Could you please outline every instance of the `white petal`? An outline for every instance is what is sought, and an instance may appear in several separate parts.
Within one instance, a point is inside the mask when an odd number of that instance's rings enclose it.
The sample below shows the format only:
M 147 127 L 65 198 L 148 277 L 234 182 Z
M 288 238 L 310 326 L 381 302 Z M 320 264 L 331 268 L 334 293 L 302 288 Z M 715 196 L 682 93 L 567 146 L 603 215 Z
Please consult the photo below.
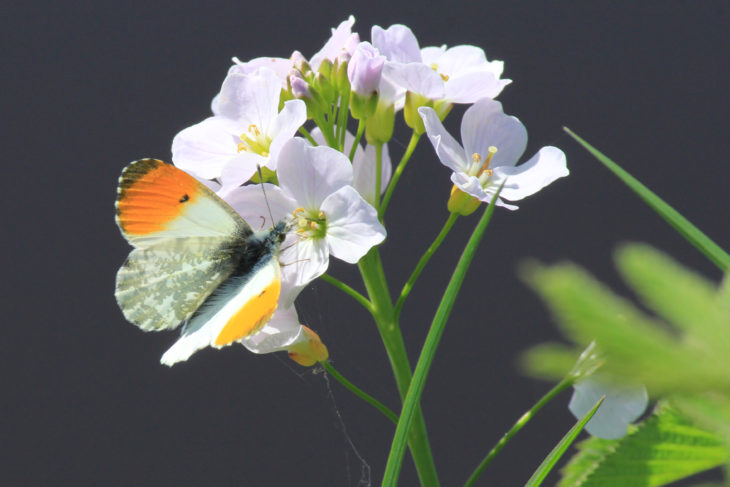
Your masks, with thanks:
M 251 226 L 254 231 L 269 228 L 279 221 L 289 218 L 296 207 L 296 202 L 285 195 L 280 187 L 266 182 L 264 185 L 254 184 L 239 187 L 222 196 L 225 201 Z
M 423 120 L 427 135 L 432 144 L 441 163 L 455 172 L 466 172 L 469 166 L 465 158 L 465 154 L 464 150 L 459 144 L 446 130 L 442 123 L 433 109 L 429 107 L 421 107 L 418 110 Z
M 516 117 L 509 116 L 503 113 L 501 103 L 488 98 L 483 98 L 466 110 L 461 123 L 461 135 L 466 154 L 470 155 L 475 153 L 484 157 L 488 152 L 489 146 L 495 146 L 498 150 L 491 160 L 490 167 L 493 168 L 505 165 L 514 166 L 524 151 L 527 143 L 527 132 L 524 126 Z
M 308 340 L 300 323 L 294 306 L 284 307 L 280 306 L 276 311 L 269 322 L 258 332 L 248 337 L 244 338 L 240 341 L 248 350 L 254 353 L 261 354 L 287 350 L 292 345 L 298 342 Z
M 272 141 L 269 150 L 269 162 L 266 166 L 273 171 L 277 169 L 278 156 L 284 144 L 294 137 L 299 129 L 307 119 L 305 103 L 301 100 L 290 100 L 285 103 L 281 112 L 277 115 L 271 128 L 270 134 Z
M 217 109 L 223 116 L 240 121 L 246 128 L 250 125 L 256 125 L 261 132 L 268 133 L 278 113 L 281 83 L 277 75 L 272 69 L 261 68 L 249 74 L 232 73 L 228 75 L 222 85 L 220 96 L 217 101 Z
M 542 149 L 526 163 L 513 167 L 500 167 L 495 169 L 495 174 L 498 173 L 502 176 L 507 177 L 507 181 L 500 195 L 506 199 L 516 201 L 533 194 L 554 181 L 569 174 L 564 153 L 556 147 L 548 146 Z
M 591 435 L 606 439 L 617 439 L 626 435 L 628 424 L 636 420 L 645 410 L 648 404 L 648 397 L 645 387 L 632 385 L 614 385 L 591 377 L 574 385 L 574 393 L 569 404 L 569 409 L 576 418 L 580 418 L 588 412 L 605 393 L 606 398 L 590 421 L 586 425 L 586 429 Z
M 207 179 L 211 179 L 220 177 L 223 167 L 234 157 L 238 154 L 237 149 L 238 137 L 236 125 L 227 120 L 220 117 L 210 117 L 204 121 L 183 130 L 175 136 L 172 145 L 172 160 L 177 167 L 196 177 Z
M 321 207 L 327 218 L 327 241 L 330 253 L 334 256 L 349 263 L 355 263 L 366 254 L 371 247 L 380 243 L 385 239 L 386 233 L 385 229 L 378 220 L 376 210 L 360 196 L 358 192 L 351 186 L 346 186 L 328 197 L 323 203 Z
M 376 147 L 368 144 L 364 152 L 359 147 L 356 153 L 353 162 L 353 186 L 368 203 L 374 205 L 376 201 L 375 189 L 376 181 Z M 392 164 L 390 158 L 387 143 L 382 146 L 381 177 L 381 195 L 385 192 L 392 173 Z
M 251 177 L 257 172 L 257 166 L 264 166 L 269 159 L 254 153 L 241 152 L 229 161 L 223 168 L 221 172 L 220 178 L 222 186 L 220 190 L 221 194 L 226 194 L 241 185 L 249 181 Z
M 282 84 L 282 88 L 286 89 L 286 79 L 288 74 L 292 67 L 293 63 L 291 59 L 271 57 L 259 57 L 246 62 L 242 62 L 237 58 L 233 58 L 235 64 L 230 68 L 229 73 L 249 74 L 263 67 L 273 70 L 277 75 Z
M 416 62 L 421 62 L 421 55 L 417 39 L 409 27 L 399 24 L 393 24 L 386 31 L 379 26 L 373 26 L 371 30 L 371 35 L 372 45 L 378 49 L 390 61 L 403 63 Z
M 440 75 L 427 65 L 418 62 L 406 63 L 407 64 L 387 62 L 383 69 L 383 74 L 388 80 L 409 91 L 420 94 L 430 99 L 440 99 L 444 97 L 444 82 Z
M 504 79 L 500 79 L 492 72 L 484 70 L 480 70 L 463 73 L 459 76 L 453 76 L 445 84 L 445 99 L 455 103 L 473 103 L 482 98 L 495 98 L 511 80 Z
M 347 157 L 340 152 L 325 146 L 312 147 L 308 142 L 300 138 L 294 138 L 285 144 L 280 153 L 277 172 L 281 188 L 298 202 L 299 206 L 316 212 L 326 197 L 344 186 L 351 184 L 353 176 L 351 163 Z
M 329 252 L 326 241 L 322 239 L 302 238 L 293 245 L 281 251 L 280 260 L 282 267 L 282 286 L 287 288 L 292 289 L 296 292 L 324 273 L 327 269 L 329 264 Z

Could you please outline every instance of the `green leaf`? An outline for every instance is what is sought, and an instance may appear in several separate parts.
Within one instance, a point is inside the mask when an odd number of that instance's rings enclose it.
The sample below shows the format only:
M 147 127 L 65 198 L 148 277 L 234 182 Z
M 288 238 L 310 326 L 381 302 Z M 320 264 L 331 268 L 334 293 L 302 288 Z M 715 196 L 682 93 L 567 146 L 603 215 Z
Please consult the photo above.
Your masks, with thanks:
M 562 470 L 563 476 L 558 487 L 653 487 L 665 485 L 669 483 L 724 464 L 728 459 L 728 450 L 720 438 L 694 426 L 680 415 L 674 408 L 665 405 L 658 408 L 651 417 L 639 425 L 630 427 L 628 436 L 617 440 L 607 440 L 591 438 L 578 444 L 579 451 Z
M 585 425 L 594 415 L 604 400 L 604 396 L 576 423 L 553 449 L 533 474 L 524 487 L 536 487 L 541 486 L 542 482 L 585 426 Z
M 697 274 L 686 269 L 664 254 L 647 245 L 633 244 L 622 247 L 617 254 L 617 261 L 622 274 L 646 305 L 677 327 L 711 345 L 719 357 L 730 357 L 730 340 L 727 335 L 730 330 L 730 318 L 726 310 L 718 305 L 718 295 L 716 286 Z
M 626 184 L 631 189 L 674 228 L 716 265 L 724 271 L 730 270 L 730 255 L 685 218 L 649 189 L 614 162 L 567 128 L 564 130 Z
M 561 328 L 579 346 L 585 346 L 595 339 L 604 358 L 606 371 L 628 380 L 645 384 L 651 394 L 700 394 L 711 390 L 726 396 L 730 394 L 730 358 L 728 341 L 730 336 L 730 315 L 708 283 L 685 271 L 662 255 L 643 247 L 626 247 L 621 255 L 622 268 L 642 296 L 663 315 L 672 319 L 673 327 L 646 315 L 629 302 L 617 296 L 580 268 L 571 264 L 560 264 L 548 268 L 533 266 L 526 275 L 527 279 L 548 304 Z M 560 365 L 568 360 L 564 356 Z
M 411 380 L 403 405 L 394 436 L 383 477 L 382 487 L 394 487 L 397 483 L 402 463 L 409 432 L 416 413 L 429 371 L 442 335 L 460 289 L 475 253 L 494 212 L 495 202 L 498 198 L 501 191 L 503 184 L 492 198 L 469 239 L 444 293 L 435 314 L 428 332 Z

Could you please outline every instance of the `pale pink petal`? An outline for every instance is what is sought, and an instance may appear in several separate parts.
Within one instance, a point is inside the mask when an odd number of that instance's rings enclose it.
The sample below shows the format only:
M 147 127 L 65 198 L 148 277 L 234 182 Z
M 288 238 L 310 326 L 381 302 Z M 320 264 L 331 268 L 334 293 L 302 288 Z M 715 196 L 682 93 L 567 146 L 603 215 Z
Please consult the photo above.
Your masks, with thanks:
M 487 155 L 489 146 L 494 146 L 499 150 L 491 159 L 490 168 L 506 165 L 510 166 L 515 165 L 525 149 L 527 142 L 527 132 L 524 126 L 516 117 L 509 116 L 503 113 L 501 103 L 488 98 L 483 98 L 466 110 L 461 123 L 461 137 L 467 155 L 478 154 L 483 157 Z
M 495 170 L 495 175 L 498 171 L 502 177 L 506 177 L 507 181 L 500 195 L 506 199 L 512 201 L 520 200 L 535 193 L 559 178 L 567 176 L 569 172 L 566 165 L 566 157 L 560 149 L 550 146 L 543 148 L 527 162 L 518 166 L 510 167 L 500 167 Z
M 404 63 L 415 62 L 421 62 L 421 55 L 417 39 L 409 27 L 399 24 L 394 24 L 385 30 L 379 26 L 373 26 L 371 30 L 371 38 L 373 46 L 377 48 L 389 61 Z
M 429 107 L 422 107 L 418 110 L 423 120 L 427 135 L 432 144 L 441 163 L 448 167 L 455 172 L 467 172 L 468 168 L 468 163 L 465 159 L 465 154 L 464 150 L 459 144 L 446 130 L 442 123 L 433 109 Z
M 331 29 L 332 34 L 320 51 L 312 56 L 310 62 L 312 69 L 316 70 L 324 59 L 328 59 L 333 62 L 341 52 L 346 52 L 346 46 L 351 46 L 354 40 L 351 29 L 355 22 L 354 16 L 350 15 L 348 19 L 340 23 L 337 28 Z M 358 43 L 354 42 L 355 46 Z
M 312 147 L 306 140 L 299 138 L 293 138 L 282 147 L 279 157 L 278 166 L 278 175 L 280 186 L 285 192 L 296 200 L 300 206 L 308 210 L 318 211 L 321 204 L 327 196 L 341 188 L 352 183 L 352 166 L 348 158 L 340 152 L 328 147 L 322 146 Z
M 326 238 L 330 253 L 334 256 L 349 263 L 355 263 L 366 254 L 371 247 L 380 243 L 385 239 L 386 233 L 385 229 L 378 220 L 377 213 L 375 209 L 361 197 L 353 187 L 346 186 L 330 196 L 322 203 L 321 210 L 325 213 L 327 220 L 327 234 Z

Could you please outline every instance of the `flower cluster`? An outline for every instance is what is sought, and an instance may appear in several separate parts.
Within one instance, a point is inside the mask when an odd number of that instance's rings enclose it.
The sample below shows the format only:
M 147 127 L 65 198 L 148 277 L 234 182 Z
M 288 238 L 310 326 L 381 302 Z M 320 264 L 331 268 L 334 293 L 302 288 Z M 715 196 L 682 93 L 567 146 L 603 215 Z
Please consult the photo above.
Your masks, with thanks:
M 452 171 L 453 188 L 448 210 L 465 216 L 491 198 L 503 184 L 498 205 L 516 209 L 502 200 L 520 200 L 568 173 L 562 151 L 547 146 L 525 164 L 515 166 L 526 146 L 526 130 L 519 120 L 503 113 L 501 104 L 493 100 L 511 80 L 502 79 L 503 62 L 489 61 L 481 48 L 466 45 L 421 48 L 413 32 L 406 26 L 372 27 L 370 43 L 353 30 L 353 16 L 336 27 L 320 51 L 308 58 L 296 50 L 288 59 L 264 57 L 244 62 L 236 58 L 211 105 L 213 115 L 179 133 L 172 142 L 173 163 L 211 187 L 248 222 L 267 227 L 284 218 L 295 229 L 282 245 L 282 292 L 278 310 L 266 327 L 241 342 L 253 352 L 264 353 L 286 349 L 296 361 L 308 365 L 326 357 L 326 349 L 312 331 L 299 324 L 293 305 L 300 290 L 327 270 L 330 256 L 354 264 L 387 236 L 382 221 L 382 196 L 390 184 L 392 170 L 387 144 L 392 136 L 397 114 L 402 112 L 404 122 L 419 136 L 426 133 L 442 163 Z M 462 119 L 462 146 L 446 131 L 441 123 L 455 104 L 471 104 Z M 357 121 L 357 135 L 347 131 Z

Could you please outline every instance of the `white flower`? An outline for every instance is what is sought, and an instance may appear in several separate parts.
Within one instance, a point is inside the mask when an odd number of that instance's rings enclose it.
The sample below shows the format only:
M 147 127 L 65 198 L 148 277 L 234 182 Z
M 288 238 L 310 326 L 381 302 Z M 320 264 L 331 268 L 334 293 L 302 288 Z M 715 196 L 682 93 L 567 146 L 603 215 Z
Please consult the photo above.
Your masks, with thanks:
M 293 305 L 285 308 L 278 308 L 269 322 L 260 330 L 251 336 L 244 338 L 240 341 L 248 350 L 254 353 L 261 354 L 283 351 L 287 351 L 290 357 L 301 365 L 310 366 L 327 359 L 328 353 L 326 346 L 322 343 L 318 335 L 307 327 L 299 323 L 299 318 Z
M 294 138 L 282 148 L 279 158 L 277 174 L 280 186 L 266 185 L 266 195 L 271 207 L 271 214 L 275 220 L 295 218 L 292 224 L 296 231 L 296 238 L 291 237 L 283 243 L 281 256 L 283 289 L 282 296 L 287 306 L 304 286 L 327 270 L 330 255 L 350 263 L 357 263 L 371 247 L 383 241 L 387 232 L 378 220 L 376 211 L 353 187 L 353 171 L 351 163 L 342 153 L 325 146 L 312 147 L 304 139 Z M 236 189 L 227 196 L 227 202 L 251 224 L 257 220 L 261 221 L 263 227 L 271 225 L 260 188 L 256 185 Z
M 434 110 L 428 107 L 418 108 L 428 135 L 441 162 L 453 171 L 451 180 L 458 189 L 484 202 L 489 202 L 502 183 L 507 180 L 496 203 L 511 210 L 518 207 L 503 202 L 502 198 L 511 201 L 517 201 L 533 194 L 557 179 L 568 175 L 565 156 L 560 149 L 550 146 L 543 147 L 526 163 L 515 166 L 525 149 L 527 141 L 527 130 L 517 118 L 503 113 L 501 103 L 485 97 L 465 111 L 461 125 L 461 136 L 464 148 L 447 132 Z
M 331 35 L 322 48 L 310 58 L 309 65 L 316 72 L 322 61 L 326 59 L 332 62 L 343 52 L 352 54 L 359 41 L 359 34 L 350 32 L 355 20 L 354 16 L 350 15 L 347 20 L 343 21 L 335 28 L 331 28 Z M 234 56 L 233 60 L 234 64 L 229 70 L 229 74 L 249 74 L 262 67 L 268 67 L 277 73 L 282 89 L 287 89 L 287 77 L 291 69 L 295 67 L 292 58 L 266 57 L 260 57 L 244 62 Z M 214 114 L 218 114 L 218 100 L 220 95 L 216 95 L 211 103 Z M 302 56 L 298 52 L 297 57 Z
M 388 60 L 383 71 L 384 76 L 409 91 L 433 100 L 441 100 L 447 103 L 472 103 L 481 98 L 488 97 L 495 98 L 511 80 L 500 79 L 503 69 L 503 61 L 488 61 L 482 49 L 474 46 L 462 45 L 449 48 L 445 46 L 420 48 L 416 37 L 407 26 L 397 24 L 384 29 L 378 26 L 373 27 L 371 33 L 372 43 Z
M 574 384 L 574 392 L 568 407 L 575 417 L 580 419 L 605 395 L 605 399 L 590 421 L 586 424 L 585 428 L 591 435 L 606 439 L 617 439 L 626 435 L 628 425 L 637 419 L 645 411 L 648 404 L 648 396 L 645 386 L 629 385 L 618 385 L 606 380 L 601 380 L 600 376 L 592 376 Z
M 285 102 L 283 110 L 279 112 L 280 83 L 275 72 L 267 68 L 260 68 L 249 74 L 233 73 L 226 77 L 216 104 L 216 115 L 182 131 L 174 138 L 172 147 L 173 159 L 176 166 L 197 177 L 207 179 L 220 178 L 225 193 L 247 181 L 255 173 L 257 164 L 275 171 L 278 153 L 283 145 L 296 134 L 297 129 L 306 121 L 306 105 L 300 100 L 292 100 Z

